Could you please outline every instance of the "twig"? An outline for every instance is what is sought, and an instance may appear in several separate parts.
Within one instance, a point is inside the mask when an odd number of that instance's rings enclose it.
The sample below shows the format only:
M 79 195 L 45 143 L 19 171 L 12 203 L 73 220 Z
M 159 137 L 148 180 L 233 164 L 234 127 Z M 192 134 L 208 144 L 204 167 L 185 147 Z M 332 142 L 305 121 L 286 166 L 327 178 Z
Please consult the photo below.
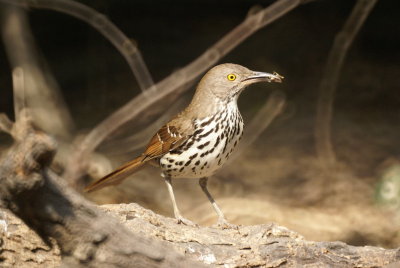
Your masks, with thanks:
M 209 49 L 204 52 L 201 56 L 182 69 L 174 73 L 158 83 L 148 91 L 152 98 L 146 98 L 143 94 L 136 97 L 120 108 L 94 128 L 85 138 L 79 146 L 71 158 L 71 162 L 68 167 L 65 177 L 73 181 L 82 175 L 88 155 L 108 136 L 114 131 L 122 125 L 138 116 L 145 109 L 173 92 L 176 93 L 177 89 L 184 90 L 186 84 L 194 80 L 207 69 L 214 64 L 235 47 L 251 35 L 256 31 L 279 18 L 301 4 L 303 0 L 280 0 L 257 13 L 250 15 L 240 24 Z
M 344 26 L 342 30 L 336 35 L 333 46 L 329 54 L 321 82 L 319 88 L 319 95 L 317 105 L 317 112 L 315 126 L 316 149 L 318 157 L 328 166 L 330 166 L 336 162 L 336 159 L 331 140 L 331 126 L 334 96 L 342 66 L 349 48 L 366 19 L 378 0 L 358 0 Z
M 2 13 L 4 20 L 2 27 L 3 39 L 11 66 L 15 71 L 13 75 L 14 83 L 14 95 L 15 113 L 17 117 L 23 101 L 25 107 L 29 107 L 32 118 L 37 126 L 51 134 L 64 139 L 70 139 L 73 129 L 73 121 L 68 109 L 64 102 L 57 84 L 51 73 L 43 62 L 45 61 L 40 57 L 30 30 L 25 11 L 18 7 L 7 5 L 1 5 L 6 7 Z
M 16 67 L 12 72 L 13 90 L 14 98 L 14 112 L 16 120 L 18 122 L 21 118 L 21 113 L 24 108 L 26 108 L 25 86 L 25 82 L 23 69 L 20 67 Z
M 70 0 L 0 0 L 1 1 L 9 4 L 27 6 L 37 8 L 49 9 L 68 14 L 84 21 L 96 29 L 107 39 L 114 45 L 123 56 L 129 65 L 132 71 L 135 76 L 142 91 L 152 87 L 154 83 L 140 52 L 136 45 L 119 30 L 106 16 L 83 4 Z
M 5 133 L 11 134 L 12 129 L 13 125 L 13 122 L 8 118 L 6 114 L 2 113 L 0 113 L 0 131 L 7 132 Z

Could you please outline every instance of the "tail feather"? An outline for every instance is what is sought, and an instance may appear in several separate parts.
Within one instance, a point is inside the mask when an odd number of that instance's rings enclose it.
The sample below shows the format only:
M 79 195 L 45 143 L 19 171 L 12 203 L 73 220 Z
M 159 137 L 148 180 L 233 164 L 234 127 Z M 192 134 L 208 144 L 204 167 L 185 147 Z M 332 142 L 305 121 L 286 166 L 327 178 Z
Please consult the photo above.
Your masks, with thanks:
M 101 189 L 102 188 L 107 186 L 119 184 L 120 183 L 126 178 L 140 169 L 146 163 L 143 156 L 141 156 L 121 166 L 109 174 L 87 186 L 84 191 L 86 192 L 90 192 Z

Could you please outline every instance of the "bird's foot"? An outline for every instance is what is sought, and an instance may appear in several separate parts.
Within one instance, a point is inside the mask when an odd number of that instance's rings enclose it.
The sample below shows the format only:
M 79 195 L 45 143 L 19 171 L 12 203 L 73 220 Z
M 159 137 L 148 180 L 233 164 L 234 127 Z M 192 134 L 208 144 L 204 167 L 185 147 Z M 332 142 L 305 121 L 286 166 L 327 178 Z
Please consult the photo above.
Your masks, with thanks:
M 176 219 L 178 224 L 183 224 L 188 226 L 197 227 L 199 226 L 195 223 L 181 216 L 177 216 Z
M 216 228 L 225 229 L 236 229 L 236 231 L 239 227 L 238 225 L 232 224 L 228 222 L 225 218 L 219 218 L 216 224 L 215 223 L 212 227 Z

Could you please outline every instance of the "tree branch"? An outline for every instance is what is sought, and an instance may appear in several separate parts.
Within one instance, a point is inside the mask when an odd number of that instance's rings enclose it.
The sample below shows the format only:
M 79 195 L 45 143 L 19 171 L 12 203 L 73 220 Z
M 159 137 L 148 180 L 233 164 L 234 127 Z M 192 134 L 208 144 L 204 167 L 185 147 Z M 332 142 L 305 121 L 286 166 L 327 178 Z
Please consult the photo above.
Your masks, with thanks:
M 9 119 L 5 113 L 0 113 L 0 131 L 5 132 L 11 134 L 12 129 L 13 125 L 12 121 Z
M 336 162 L 335 154 L 332 146 L 331 135 L 331 125 L 333 108 L 334 96 L 342 66 L 348 51 L 357 34 L 378 0 L 358 0 L 343 28 L 336 36 L 331 50 L 329 54 L 321 82 L 319 86 L 319 95 L 317 103 L 317 112 L 315 126 L 316 151 L 319 158 L 328 166 L 330 166 Z
M 71 15 L 87 23 L 97 30 L 107 39 L 113 44 L 126 60 L 137 80 L 142 91 L 152 87 L 154 83 L 140 52 L 136 45 L 104 15 L 85 5 L 71 0 L 33 0 L 35 1 L 27 0 L 0 0 L 0 2 L 4 2 L 8 4 L 53 10 Z
M 7 55 L 13 72 L 14 108 L 16 117 L 18 117 L 18 112 L 24 108 L 29 107 L 32 114 L 32 118 L 35 124 L 45 131 L 65 140 L 70 139 L 74 128 L 73 120 L 60 92 L 58 85 L 46 64 L 44 59 L 39 56 L 38 50 L 35 45 L 34 37 L 32 35 L 25 10 L 18 7 L 1 4 L 4 8 L 1 13 L 4 22 L 1 27 L 3 40 L 7 51 Z

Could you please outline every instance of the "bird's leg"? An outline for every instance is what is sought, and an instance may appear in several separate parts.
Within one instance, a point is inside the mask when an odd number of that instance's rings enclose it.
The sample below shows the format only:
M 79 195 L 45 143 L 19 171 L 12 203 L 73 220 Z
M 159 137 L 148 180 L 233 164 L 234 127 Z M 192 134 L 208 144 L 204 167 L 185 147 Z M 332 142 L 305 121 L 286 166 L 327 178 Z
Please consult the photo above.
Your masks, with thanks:
M 197 226 L 197 224 L 193 223 L 193 222 L 182 217 L 177 206 L 173 189 L 171 181 L 171 178 L 167 176 L 165 176 L 165 180 L 168 190 L 173 206 L 174 211 L 174 215 L 178 222 L 178 223 L 182 223 L 186 225 L 195 226 Z
M 208 178 L 206 177 L 199 179 L 199 183 L 203 191 L 206 195 L 211 203 L 214 209 L 218 216 L 217 226 L 220 227 L 224 228 L 222 229 L 229 228 L 237 228 L 237 226 L 229 223 L 226 219 L 223 213 L 217 204 L 214 199 L 209 192 L 207 188 L 207 186 Z

